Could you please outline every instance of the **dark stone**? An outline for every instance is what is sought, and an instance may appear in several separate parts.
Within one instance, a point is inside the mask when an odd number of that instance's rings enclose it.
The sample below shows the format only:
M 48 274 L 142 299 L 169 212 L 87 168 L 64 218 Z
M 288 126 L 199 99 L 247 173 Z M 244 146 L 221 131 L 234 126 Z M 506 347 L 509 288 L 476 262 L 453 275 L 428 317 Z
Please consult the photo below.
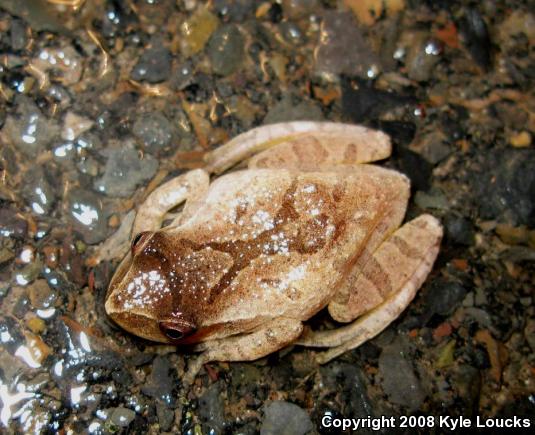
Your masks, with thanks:
M 69 191 L 66 200 L 68 207 L 68 217 L 74 228 L 82 237 L 85 242 L 89 244 L 95 244 L 100 242 L 106 238 L 107 234 L 107 223 L 104 215 L 102 202 L 99 196 L 90 191 L 76 188 Z
M 465 13 L 458 22 L 458 26 L 459 32 L 463 37 L 464 42 L 476 63 L 487 71 L 491 66 L 491 43 L 489 33 L 485 22 L 476 8 L 467 8 Z
M 423 402 L 426 395 L 412 367 L 410 360 L 405 357 L 406 351 L 404 344 L 400 339 L 396 339 L 395 341 L 383 348 L 379 361 L 379 373 L 382 379 L 381 385 L 384 391 L 388 396 L 390 401 L 394 403 L 402 406 L 412 411 L 419 409 Z
M 342 79 L 342 109 L 345 116 L 355 123 L 361 123 L 367 120 L 373 120 L 379 117 L 383 113 L 396 107 L 417 103 L 415 97 L 398 95 L 394 93 L 375 89 L 362 81 L 358 81 L 355 87 L 348 78 Z
M 26 27 L 23 21 L 18 19 L 13 19 L 11 23 L 10 31 L 11 47 L 13 51 L 19 51 L 24 49 L 28 43 L 28 36 Z
M 152 363 L 152 370 L 145 385 L 140 389 L 143 393 L 160 401 L 168 406 L 175 406 L 176 398 L 172 391 L 177 383 L 174 374 L 174 370 L 168 359 L 162 356 L 157 356 Z
M 452 313 L 461 303 L 465 296 L 467 291 L 462 285 L 455 281 L 450 281 L 443 279 L 435 279 L 425 294 L 425 308 L 424 312 L 430 317 L 433 314 L 447 315 Z
M 430 178 L 432 173 L 433 165 L 431 164 L 418 154 L 406 148 L 398 147 L 395 150 L 394 155 L 397 159 L 399 170 L 410 178 L 411 182 L 411 186 L 413 190 L 427 191 L 430 186 Z
M 474 242 L 474 228 L 471 222 L 467 219 L 463 217 L 458 216 L 451 214 L 446 216 L 444 221 L 446 230 L 446 235 L 448 239 L 457 244 L 468 246 L 472 245 Z
M 481 172 L 473 174 L 472 184 L 474 188 L 474 201 L 479 205 L 480 215 L 483 219 L 493 219 L 513 225 L 526 225 L 530 227 L 535 227 L 535 151 L 531 149 L 517 150 L 508 148 L 504 150 L 493 150 L 486 154 L 482 163 Z
M 221 395 L 221 382 L 216 382 L 208 388 L 206 392 L 201 397 L 199 400 L 199 415 L 203 424 L 206 428 L 206 434 L 212 430 L 218 433 L 222 433 L 225 425 L 224 414 L 224 404 Z
M 146 50 L 141 56 L 138 62 L 134 67 L 130 75 L 133 80 L 140 81 L 145 81 L 152 84 L 162 82 L 168 79 L 171 75 L 172 55 L 170 51 L 164 47 L 158 46 Z
M 213 71 L 217 74 L 225 76 L 231 74 L 239 69 L 244 59 L 244 49 L 245 39 L 236 25 L 225 25 L 214 32 L 209 41 L 207 49 L 207 53 L 211 63 Z
M 303 435 L 312 430 L 313 425 L 307 412 L 295 404 L 283 401 L 272 401 L 264 407 L 264 419 L 260 431 L 260 435 Z
M 26 236 L 28 225 L 26 220 L 22 218 L 18 212 L 10 207 L 4 204 L 0 209 L 0 237 L 12 237 L 20 239 L 24 239 Z

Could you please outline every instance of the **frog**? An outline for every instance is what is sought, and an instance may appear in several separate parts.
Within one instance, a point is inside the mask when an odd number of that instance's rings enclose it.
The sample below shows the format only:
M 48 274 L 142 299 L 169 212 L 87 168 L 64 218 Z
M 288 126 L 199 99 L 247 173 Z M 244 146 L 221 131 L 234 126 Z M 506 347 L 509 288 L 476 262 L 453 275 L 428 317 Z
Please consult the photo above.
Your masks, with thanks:
M 105 309 L 109 317 L 123 329 L 139 337 L 188 349 L 199 356 L 189 364 L 188 383 L 192 380 L 204 364 L 213 361 L 253 361 L 294 344 L 319 349 L 314 355 L 319 364 L 323 364 L 375 337 L 396 319 L 411 302 L 431 271 L 438 254 L 443 231 L 440 221 L 430 214 L 423 214 L 403 224 L 410 196 L 410 180 L 403 173 L 371 163 L 389 158 L 392 151 L 391 137 L 380 131 L 358 125 L 315 121 L 294 121 L 261 126 L 241 134 L 207 154 L 204 166 L 178 175 L 152 191 L 138 209 L 133 225 L 131 246 L 112 277 L 105 299 Z M 337 327 L 314 331 L 305 326 L 307 321 L 323 309 L 332 317 Z

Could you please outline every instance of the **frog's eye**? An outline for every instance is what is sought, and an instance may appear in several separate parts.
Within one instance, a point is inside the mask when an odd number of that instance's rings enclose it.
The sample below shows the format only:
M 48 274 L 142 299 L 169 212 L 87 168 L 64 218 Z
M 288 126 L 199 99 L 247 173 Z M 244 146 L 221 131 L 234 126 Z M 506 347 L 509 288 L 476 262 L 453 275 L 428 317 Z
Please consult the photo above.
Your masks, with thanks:
M 148 231 L 144 231 L 139 233 L 133 238 L 131 246 L 132 255 L 135 255 L 139 253 L 141 248 L 144 244 L 144 243 L 148 238 L 151 234 L 152 233 Z
M 169 339 L 173 341 L 180 340 L 187 337 L 195 332 L 196 329 L 192 326 L 181 323 L 171 322 L 160 322 L 159 325 L 160 329 L 165 336 Z

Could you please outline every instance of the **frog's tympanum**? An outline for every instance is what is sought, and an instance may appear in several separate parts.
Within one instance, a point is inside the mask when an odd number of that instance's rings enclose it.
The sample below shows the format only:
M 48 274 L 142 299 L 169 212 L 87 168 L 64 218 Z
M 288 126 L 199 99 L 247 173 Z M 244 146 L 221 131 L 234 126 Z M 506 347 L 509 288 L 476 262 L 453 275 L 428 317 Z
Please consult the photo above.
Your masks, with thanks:
M 320 362 L 325 362 L 373 337 L 394 321 L 410 302 L 430 271 L 437 255 L 442 234 L 441 224 L 431 215 L 422 215 L 402 225 L 410 192 L 409 179 L 401 173 L 365 163 L 387 158 L 391 152 L 390 138 L 381 132 L 353 125 L 301 121 L 263 126 L 241 135 L 211 153 L 206 160 L 206 168 L 187 172 L 157 188 L 139 208 L 134 224 L 131 248 L 115 273 L 106 296 L 105 309 L 113 320 L 129 332 L 149 340 L 178 345 L 195 345 L 193 349 L 202 353 L 193 371 L 206 361 L 241 361 L 258 359 L 291 343 L 332 349 L 317 355 Z M 303 334 L 303 322 L 325 307 L 334 320 L 343 324 L 339 328 Z M 183 209 L 170 224 L 161 228 L 170 211 L 183 203 Z M 241 162 L 243 168 L 225 174 L 210 181 L 210 174 L 217 175 Z

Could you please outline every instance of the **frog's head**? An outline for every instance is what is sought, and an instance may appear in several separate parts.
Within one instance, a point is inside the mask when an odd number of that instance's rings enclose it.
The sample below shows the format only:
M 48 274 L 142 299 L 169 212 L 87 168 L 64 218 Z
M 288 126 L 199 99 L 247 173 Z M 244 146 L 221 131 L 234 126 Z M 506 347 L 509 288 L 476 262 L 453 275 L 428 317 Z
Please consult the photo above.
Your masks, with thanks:
M 169 238 L 163 232 L 143 232 L 136 235 L 132 242 L 130 251 L 118 267 L 110 283 L 106 297 L 105 308 L 108 315 L 119 325 L 126 330 L 140 337 L 159 342 L 176 344 L 187 341 L 194 334 L 197 328 L 192 315 L 181 308 L 181 297 L 177 297 L 177 283 L 179 279 L 173 266 L 175 255 Z

